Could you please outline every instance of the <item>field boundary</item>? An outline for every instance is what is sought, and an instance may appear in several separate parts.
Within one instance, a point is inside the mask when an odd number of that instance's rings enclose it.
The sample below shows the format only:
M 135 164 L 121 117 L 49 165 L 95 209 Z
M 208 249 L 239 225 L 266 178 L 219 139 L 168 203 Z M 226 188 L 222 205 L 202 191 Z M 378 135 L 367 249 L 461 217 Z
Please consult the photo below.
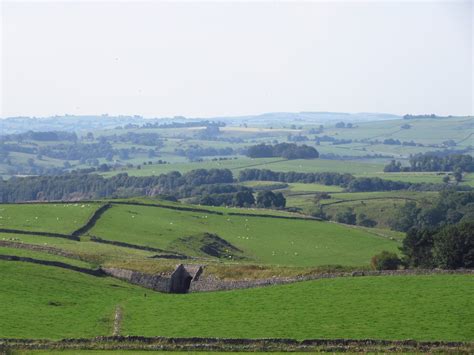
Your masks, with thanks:
M 365 201 L 376 200 L 405 200 L 418 202 L 418 200 L 414 198 L 408 197 L 398 197 L 394 196 L 392 197 L 375 197 L 356 199 L 351 199 L 335 201 L 327 203 L 321 204 L 320 205 L 322 208 L 336 204 L 351 202 Z
M 303 220 L 318 221 L 322 221 L 322 219 L 314 217 L 309 216 L 307 217 L 289 216 L 277 215 L 255 214 L 245 213 L 240 213 L 228 212 L 227 214 L 231 216 L 242 216 L 249 217 L 270 218 L 284 219 L 297 220 Z
M 213 277 L 203 276 L 198 280 L 191 283 L 190 292 L 204 292 L 223 291 L 261 287 L 290 284 L 298 282 L 313 281 L 324 279 L 364 277 L 391 276 L 408 276 L 445 275 L 474 275 L 474 270 L 468 269 L 451 270 L 433 269 L 408 269 L 406 270 L 390 270 L 368 271 L 337 272 L 335 273 L 317 273 L 288 277 L 278 277 L 262 279 L 248 280 L 225 280 L 217 279 Z
M 0 339 L 0 351 L 5 350 L 62 350 L 92 350 L 96 349 L 107 350 L 130 350 L 207 351 L 242 351 L 246 352 L 265 351 L 282 351 L 286 352 L 299 351 L 356 352 L 439 352 L 471 353 L 474 348 L 474 342 L 448 341 L 385 340 L 373 339 L 313 339 L 301 340 L 281 338 L 240 339 L 236 338 L 202 338 L 198 337 L 190 338 L 125 336 L 103 336 L 92 338 L 73 338 L 57 340 L 35 339 Z
M 288 159 L 279 159 L 281 160 L 271 161 L 272 162 L 254 164 L 232 168 L 228 169 L 232 171 L 235 170 L 245 169 L 258 166 L 263 166 L 271 164 L 283 162 L 288 161 Z
M 60 256 L 67 258 L 75 259 L 83 261 L 88 261 L 84 260 L 78 255 L 59 248 L 34 244 L 25 243 L 6 240 L 0 240 L 0 247 L 7 247 L 11 248 L 28 250 L 48 253 L 49 254 Z
M 199 208 L 188 207 L 174 206 L 151 203 L 150 204 L 137 202 L 119 201 L 110 201 L 111 204 L 128 205 L 140 206 L 147 207 L 155 207 L 174 210 L 183 211 L 203 213 L 213 214 L 220 215 L 224 215 L 224 213 L 222 212 L 205 209 Z
M 94 227 L 96 223 L 100 218 L 108 209 L 112 207 L 112 203 L 106 203 L 95 210 L 86 223 L 86 224 L 71 233 L 72 236 L 77 237 L 78 237 L 84 234 Z
M 0 254 L 0 260 L 7 261 L 15 261 L 31 263 L 62 268 L 82 273 L 88 274 L 94 276 L 100 277 L 106 275 L 102 269 L 91 269 L 80 267 L 65 263 L 56 261 L 45 260 L 32 258 L 28 257 L 23 257 L 11 255 Z
M 4 228 L 0 228 L 0 233 L 22 234 L 25 235 L 43 236 L 68 239 L 78 241 L 81 239 L 77 236 L 75 236 L 68 234 L 64 234 L 47 232 L 33 231 L 29 231 L 13 229 Z
M 96 236 L 91 236 L 89 241 L 93 242 L 112 245 L 127 248 L 146 251 L 162 253 L 169 253 L 174 255 L 183 257 L 187 257 L 186 255 L 177 253 L 172 251 L 162 249 L 158 248 L 140 245 L 123 242 L 104 239 Z

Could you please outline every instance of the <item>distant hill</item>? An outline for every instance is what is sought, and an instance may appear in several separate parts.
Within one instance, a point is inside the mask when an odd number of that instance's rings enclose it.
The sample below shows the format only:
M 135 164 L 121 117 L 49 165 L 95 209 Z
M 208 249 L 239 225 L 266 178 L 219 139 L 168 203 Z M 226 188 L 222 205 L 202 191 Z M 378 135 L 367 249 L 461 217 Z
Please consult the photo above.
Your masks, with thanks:
M 99 129 L 109 129 L 130 124 L 142 125 L 146 123 L 160 122 L 161 123 L 194 121 L 199 120 L 224 121 L 229 124 L 238 123 L 253 122 L 266 123 L 275 122 L 279 124 L 294 124 L 295 122 L 307 122 L 321 123 L 331 121 L 369 121 L 402 119 L 402 116 L 383 113 L 352 113 L 330 112 L 275 112 L 255 115 L 235 116 L 222 116 L 206 118 L 198 117 L 187 117 L 181 116 L 154 118 L 147 118 L 136 115 L 132 116 L 122 115 L 117 116 L 101 115 L 68 115 L 44 117 L 11 117 L 0 119 L 0 131 L 4 134 L 22 133 L 28 131 L 91 131 Z

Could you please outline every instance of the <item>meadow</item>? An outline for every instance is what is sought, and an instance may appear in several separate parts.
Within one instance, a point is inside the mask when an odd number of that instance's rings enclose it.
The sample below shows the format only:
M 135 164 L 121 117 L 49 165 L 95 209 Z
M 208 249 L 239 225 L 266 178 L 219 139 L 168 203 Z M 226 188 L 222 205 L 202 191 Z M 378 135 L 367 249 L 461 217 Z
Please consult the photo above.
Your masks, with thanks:
M 81 202 L 79 203 L 19 204 L 0 204 L 0 228 L 16 229 L 20 230 L 59 233 L 69 234 L 84 225 L 88 219 L 100 205 L 96 203 L 86 203 Z
M 53 267 L 33 265 L 26 263 L 0 261 L 2 272 L 0 279 L 0 309 L 2 316 L 0 323 L 0 335 L 4 337 L 57 339 L 67 337 L 89 337 L 111 334 L 115 309 L 119 305 L 124 313 L 120 329 L 122 334 L 154 336 L 260 338 L 265 337 L 294 338 L 298 339 L 313 338 L 452 340 L 462 341 L 471 340 L 474 329 L 472 297 L 472 275 L 389 276 L 327 279 L 253 289 L 180 295 L 154 293 L 115 279 L 95 277 Z
M 360 266 L 368 264 L 371 256 L 383 250 L 397 251 L 399 243 L 384 238 L 376 237 L 363 231 L 352 229 L 332 223 L 309 220 L 294 220 L 270 218 L 254 216 L 220 215 L 182 211 L 176 211 L 154 207 L 117 205 L 108 210 L 88 234 L 105 239 L 177 251 L 187 247 L 181 238 L 193 236 L 207 232 L 216 234 L 241 250 L 250 261 L 258 263 L 291 266 L 313 266 L 333 264 Z

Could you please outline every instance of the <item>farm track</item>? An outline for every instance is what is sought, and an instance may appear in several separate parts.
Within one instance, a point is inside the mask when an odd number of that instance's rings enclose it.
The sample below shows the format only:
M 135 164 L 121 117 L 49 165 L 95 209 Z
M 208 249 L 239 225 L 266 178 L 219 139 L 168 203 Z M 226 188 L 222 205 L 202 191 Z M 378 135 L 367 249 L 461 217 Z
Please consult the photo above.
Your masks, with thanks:
M 114 319 L 113 328 L 113 336 L 118 336 L 120 335 L 122 319 L 122 308 L 119 306 L 121 305 L 117 305 L 115 309 Z
M 252 352 L 260 351 L 267 352 L 281 351 L 286 352 L 302 351 L 307 352 L 347 352 L 364 353 L 368 352 L 383 353 L 393 352 L 400 353 L 427 353 L 436 352 L 464 354 L 472 354 L 474 347 L 474 342 L 436 341 L 395 340 L 365 339 L 312 339 L 302 340 L 279 338 L 256 339 L 204 338 L 197 337 L 191 338 L 148 337 L 136 336 L 116 336 L 54 340 L 38 339 L 0 339 L 0 351 L 25 350 L 120 350 L 198 351 L 214 351 L 233 352 L 237 351 Z

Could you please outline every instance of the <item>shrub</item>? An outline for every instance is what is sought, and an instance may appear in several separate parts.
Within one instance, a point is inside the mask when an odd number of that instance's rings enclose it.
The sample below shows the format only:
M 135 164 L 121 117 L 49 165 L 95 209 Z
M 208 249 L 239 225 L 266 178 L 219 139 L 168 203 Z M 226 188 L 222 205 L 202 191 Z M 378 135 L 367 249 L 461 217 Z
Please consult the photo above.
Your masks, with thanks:
M 367 217 L 364 213 L 361 213 L 357 215 L 357 225 L 367 227 L 375 227 L 377 224 L 377 222 Z
M 356 215 L 353 211 L 352 209 L 347 209 L 347 210 L 337 213 L 335 218 L 338 223 L 342 223 L 346 224 L 355 225 L 356 223 Z
M 381 253 L 373 256 L 371 260 L 371 265 L 374 270 L 397 270 L 400 265 L 401 265 L 401 261 L 398 257 L 397 254 L 390 252 L 386 251 L 382 251 Z

